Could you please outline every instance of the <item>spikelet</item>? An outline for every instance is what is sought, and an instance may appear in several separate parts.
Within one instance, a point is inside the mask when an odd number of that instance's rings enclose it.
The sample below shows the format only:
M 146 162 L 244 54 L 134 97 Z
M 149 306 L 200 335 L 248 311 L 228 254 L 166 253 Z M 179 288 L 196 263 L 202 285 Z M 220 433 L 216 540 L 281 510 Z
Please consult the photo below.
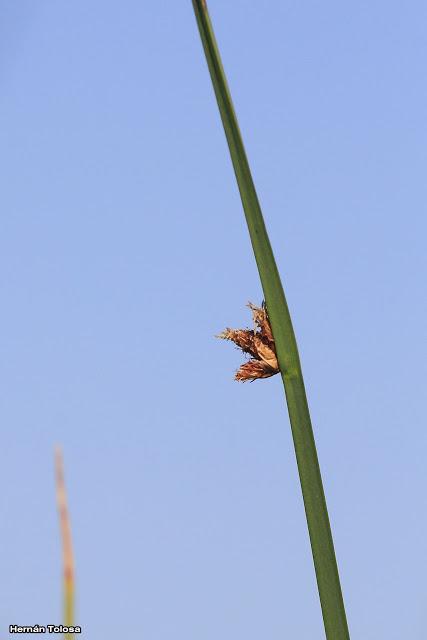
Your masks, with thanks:
M 279 368 L 275 348 L 274 340 L 266 308 L 264 302 L 260 308 L 249 302 L 247 306 L 252 310 L 254 325 L 254 329 L 232 329 L 228 328 L 216 337 L 234 342 L 243 352 L 249 354 L 251 357 L 248 362 L 241 365 L 235 375 L 235 380 L 245 382 L 270 377 L 279 372 Z

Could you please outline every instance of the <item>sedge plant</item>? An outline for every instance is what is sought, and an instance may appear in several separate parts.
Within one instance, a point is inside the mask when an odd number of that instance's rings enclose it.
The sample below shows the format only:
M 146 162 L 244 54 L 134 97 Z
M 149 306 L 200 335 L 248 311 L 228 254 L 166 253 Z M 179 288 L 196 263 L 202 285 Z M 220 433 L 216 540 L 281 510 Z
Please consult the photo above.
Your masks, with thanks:
M 237 119 L 205 0 L 192 0 L 193 7 L 222 121 L 226 136 L 264 295 L 266 308 L 272 331 L 279 369 L 284 386 L 310 540 L 325 630 L 327 640 L 349 640 L 349 633 L 327 508 L 296 340 L 288 307 L 250 170 Z

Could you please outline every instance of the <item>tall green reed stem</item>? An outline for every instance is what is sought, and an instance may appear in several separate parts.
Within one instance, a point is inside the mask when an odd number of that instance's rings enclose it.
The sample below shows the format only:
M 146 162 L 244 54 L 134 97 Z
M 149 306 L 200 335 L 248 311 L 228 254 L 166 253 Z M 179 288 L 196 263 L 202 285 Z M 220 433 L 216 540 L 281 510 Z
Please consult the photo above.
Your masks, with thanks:
M 324 623 L 327 640 L 349 640 L 349 634 L 324 492 L 296 341 L 289 311 L 254 185 L 227 82 L 205 0 L 192 0 L 194 10 L 230 152 L 239 189 L 274 337 L 277 355 L 286 396 L 309 533 Z

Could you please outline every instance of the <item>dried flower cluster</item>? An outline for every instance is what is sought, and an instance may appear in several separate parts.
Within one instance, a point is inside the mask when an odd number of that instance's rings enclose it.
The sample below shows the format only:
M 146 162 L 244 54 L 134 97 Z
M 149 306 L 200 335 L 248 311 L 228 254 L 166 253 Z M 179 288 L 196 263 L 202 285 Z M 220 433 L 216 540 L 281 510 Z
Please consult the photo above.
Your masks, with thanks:
M 262 307 L 258 307 L 249 302 L 247 306 L 252 310 L 254 325 L 254 330 L 238 329 L 236 330 L 228 328 L 216 337 L 234 342 L 243 352 L 249 354 L 251 357 L 248 362 L 241 365 L 235 375 L 235 380 L 244 382 L 249 380 L 252 381 L 256 379 L 271 377 L 279 372 L 279 368 L 275 349 L 275 345 L 264 301 Z

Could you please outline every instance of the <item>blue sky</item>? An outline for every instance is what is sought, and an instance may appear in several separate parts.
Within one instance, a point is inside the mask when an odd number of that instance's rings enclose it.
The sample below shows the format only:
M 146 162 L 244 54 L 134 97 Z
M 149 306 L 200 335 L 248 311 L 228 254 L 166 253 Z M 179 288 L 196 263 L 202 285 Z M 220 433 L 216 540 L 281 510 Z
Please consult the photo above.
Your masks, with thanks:
M 212 337 L 226 326 L 250 325 L 246 301 L 260 302 L 262 295 L 237 190 L 190 2 L 92 1 L 4 0 L 0 6 L 1 112 L 0 270 L 2 301 L 0 322 L 1 536 L 0 624 L 4 635 L 9 624 L 53 624 L 61 620 L 60 551 L 53 479 L 53 446 L 63 444 L 77 567 L 78 619 L 88 640 L 135 638 L 158 640 L 323 638 L 323 629 L 283 390 L 279 377 L 242 386 L 232 381 L 240 353 Z M 210 9 L 263 210 L 295 325 L 324 480 L 352 639 L 422 640 L 425 632 L 426 582 L 426 423 L 425 416 L 426 344 L 426 77 L 425 2 L 287 2 L 270 4 L 211 0 Z

